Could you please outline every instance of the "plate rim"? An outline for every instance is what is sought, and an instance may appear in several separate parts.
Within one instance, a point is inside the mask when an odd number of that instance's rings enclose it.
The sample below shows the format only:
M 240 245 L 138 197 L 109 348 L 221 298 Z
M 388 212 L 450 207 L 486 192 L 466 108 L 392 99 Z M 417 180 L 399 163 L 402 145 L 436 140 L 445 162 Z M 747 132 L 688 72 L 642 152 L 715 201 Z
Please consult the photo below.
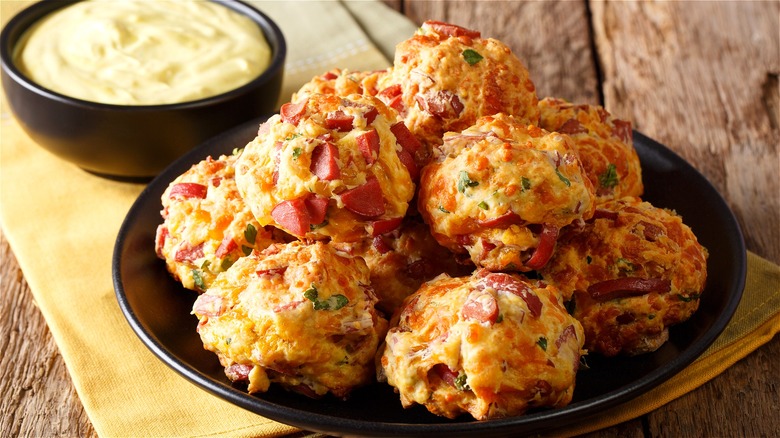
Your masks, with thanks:
M 685 172 L 692 172 L 694 177 L 703 179 L 712 191 L 722 210 L 727 213 L 723 218 L 726 225 L 735 231 L 728 236 L 740 251 L 735 257 L 737 276 L 723 290 L 731 293 L 723 310 L 699 339 L 666 364 L 627 384 L 597 397 L 574 402 L 563 408 L 539 411 L 519 416 L 483 421 L 440 423 L 403 423 L 350 419 L 284 406 L 251 395 L 213 379 L 169 352 L 153 333 L 148 332 L 130 304 L 125 291 L 120 268 L 125 241 L 134 218 L 142 213 L 142 201 L 161 184 L 167 185 L 172 180 L 171 175 L 181 168 L 181 174 L 192 165 L 205 158 L 204 151 L 221 140 L 235 137 L 245 132 L 250 135 L 249 129 L 257 126 L 270 116 L 264 116 L 241 124 L 203 143 L 176 160 L 146 186 L 128 211 L 118 233 L 112 258 L 112 277 L 117 301 L 126 320 L 145 346 L 159 359 L 189 382 L 212 394 L 258 415 L 303 429 L 328 433 L 334 432 L 378 436 L 403 434 L 422 435 L 434 432 L 445 433 L 449 436 L 462 435 L 517 432 L 521 427 L 523 433 L 551 431 L 591 417 L 605 410 L 638 397 L 676 375 L 703 354 L 723 331 L 734 314 L 743 294 L 747 270 L 747 259 L 744 237 L 738 221 L 723 197 L 706 177 L 688 162 L 666 146 L 634 129 L 634 144 L 638 143 L 663 159 L 672 161 Z M 554 427 L 545 424 L 553 419 L 556 423 Z

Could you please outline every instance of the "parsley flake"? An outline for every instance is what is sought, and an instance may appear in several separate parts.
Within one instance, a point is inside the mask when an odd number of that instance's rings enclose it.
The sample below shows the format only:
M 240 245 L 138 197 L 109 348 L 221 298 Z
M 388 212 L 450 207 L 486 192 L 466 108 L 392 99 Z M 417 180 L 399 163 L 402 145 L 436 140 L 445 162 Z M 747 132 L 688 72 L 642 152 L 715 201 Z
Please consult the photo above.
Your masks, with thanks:
M 244 232 L 244 236 L 247 242 L 251 244 L 255 244 L 256 240 L 257 233 L 257 229 L 250 223 L 247 223 L 247 224 L 246 228 Z
M 294 149 L 293 147 L 292 155 L 294 160 L 298 160 L 296 159 L 301 155 L 302 151 L 303 150 L 299 147 L 295 147 Z
M 221 261 L 220 265 L 220 269 L 223 271 L 228 270 L 234 263 L 236 261 L 229 257 L 226 258 Z
M 521 183 L 523 191 L 529 190 L 531 187 L 531 183 L 529 179 L 527 177 L 523 176 L 522 178 L 521 176 Z
M 442 206 L 441 205 L 437 208 L 442 212 L 448 214 L 452 213 L 451 212 L 447 210 Z
M 547 348 L 547 339 L 544 337 L 540 337 L 537 341 L 537 345 L 539 345 L 545 352 Z
M 616 186 L 619 181 L 615 165 L 611 163 L 607 167 L 606 171 L 598 176 L 600 186 L 604 188 L 612 188 Z
M 201 290 L 205 290 L 206 288 L 204 280 L 200 271 L 195 269 L 194 268 L 191 272 L 192 274 L 194 283 L 197 288 Z
M 483 59 L 483 56 L 481 55 L 477 52 L 471 49 L 467 49 L 462 52 L 462 55 L 465 61 L 470 65 L 474 65 Z
M 313 282 L 308 290 L 304 291 L 304 297 L 313 302 L 314 310 L 338 310 L 347 305 L 349 301 L 344 295 L 338 294 L 331 296 L 325 300 L 319 300 L 318 291 Z
M 572 186 L 571 185 L 571 183 L 569 179 L 561 173 L 559 169 L 556 168 L 556 173 L 560 180 L 568 187 Z
M 489 205 L 485 202 L 483 201 L 478 204 L 478 207 L 484 210 L 488 210 L 489 209 Z
M 243 244 L 241 248 L 242 250 L 242 251 L 245 256 L 249 256 L 252 253 L 253 249 L 252 247 L 244 245 Z
M 455 378 L 454 382 L 456 389 L 460 390 L 461 391 L 470 390 L 470 388 L 467 382 L 467 376 L 464 372 L 464 374 L 459 374 L 457 378 Z
M 700 294 L 696 293 L 694 293 L 687 296 L 681 294 L 677 294 L 677 296 L 679 300 L 687 303 L 692 301 L 697 300 L 700 298 Z
M 465 193 L 466 188 L 471 187 L 479 186 L 479 182 L 471 180 L 467 172 L 465 171 L 460 171 L 458 180 L 457 185 L 457 190 L 461 193 Z
M 327 219 L 322 222 L 318 224 L 310 224 L 310 231 L 313 231 L 326 226 L 329 224 L 329 223 Z

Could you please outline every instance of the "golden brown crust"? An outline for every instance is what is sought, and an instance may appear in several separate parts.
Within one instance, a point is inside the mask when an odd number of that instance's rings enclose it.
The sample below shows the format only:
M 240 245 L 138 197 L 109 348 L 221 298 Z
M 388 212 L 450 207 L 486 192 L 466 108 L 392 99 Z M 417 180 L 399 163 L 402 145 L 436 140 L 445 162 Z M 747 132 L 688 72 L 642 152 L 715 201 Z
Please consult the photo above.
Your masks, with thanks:
M 601 106 L 593 105 L 575 105 L 564 100 L 555 98 L 545 98 L 538 103 L 541 113 L 540 126 L 548 131 L 566 133 L 571 137 L 579 154 L 587 175 L 595 187 L 598 203 L 629 196 L 641 196 L 644 190 L 639 159 L 633 146 L 631 123 L 614 117 Z
M 156 248 L 158 255 L 165 260 L 167 269 L 186 288 L 201 292 L 207 288 L 218 273 L 222 272 L 238 259 L 255 249 L 262 250 L 275 241 L 270 230 L 264 228 L 255 220 L 250 210 L 238 193 L 234 178 L 236 157 L 232 155 L 214 159 L 210 157 L 196 164 L 169 184 L 161 198 L 163 223 L 157 229 Z
M 328 393 L 345 398 L 353 388 L 374 381 L 373 357 L 378 344 L 387 329 L 387 322 L 374 308 L 377 299 L 370 287 L 369 272 L 363 260 L 337 253 L 330 245 L 319 242 L 308 245 L 301 242 L 276 244 L 242 259 L 217 278 L 209 289 L 194 303 L 193 312 L 200 319 L 198 330 L 205 348 L 217 354 L 229 377 L 235 380 L 248 380 L 250 392 L 265 392 L 271 382 L 311 396 L 321 396 Z M 235 372 L 243 366 L 244 373 Z
M 481 118 L 476 124 L 460 133 L 448 133 L 438 149 L 436 159 L 423 169 L 417 207 L 438 242 L 455 252 L 468 253 L 475 264 L 492 270 L 514 270 L 527 271 L 538 268 L 528 261 L 540 245 L 544 233 L 561 228 L 577 220 L 590 217 L 595 207 L 592 185 L 586 177 L 570 139 L 565 134 L 549 133 L 532 125 L 525 125 L 511 116 L 500 114 Z
M 568 314 L 561 304 L 559 292 L 553 287 L 528 280 L 519 276 L 482 270 L 469 277 L 452 278 L 441 276 L 423 285 L 418 292 L 407 298 L 393 319 L 384 344 L 378 355 L 378 376 L 396 388 L 405 407 L 419 403 L 435 414 L 454 418 L 466 412 L 480 420 L 518 415 L 533 407 L 563 407 L 571 400 L 580 359 L 583 334 L 579 323 Z
M 565 298 L 573 300 L 574 316 L 582 323 L 586 333 L 586 348 L 610 356 L 618 354 L 640 354 L 658 346 L 664 331 L 670 326 L 687 320 L 698 308 L 700 295 L 704 289 L 707 273 L 706 260 L 708 253 L 698 242 L 692 231 L 674 212 L 655 207 L 637 198 L 627 197 L 600 204 L 593 220 L 580 227 L 568 227 L 560 237 L 555 255 L 542 271 L 544 278 L 560 288 Z

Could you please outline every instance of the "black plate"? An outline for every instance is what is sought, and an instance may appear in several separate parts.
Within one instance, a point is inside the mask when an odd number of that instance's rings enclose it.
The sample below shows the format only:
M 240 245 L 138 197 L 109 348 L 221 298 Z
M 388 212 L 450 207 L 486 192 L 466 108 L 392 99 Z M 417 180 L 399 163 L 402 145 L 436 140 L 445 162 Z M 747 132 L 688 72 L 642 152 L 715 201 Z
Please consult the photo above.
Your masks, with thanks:
M 537 411 L 518 417 L 479 422 L 463 419 L 455 421 L 429 414 L 422 406 L 404 410 L 398 397 L 388 385 L 376 384 L 357 390 L 347 402 L 329 398 L 314 400 L 273 387 L 267 393 L 251 396 L 233 386 L 225 376 L 216 356 L 204 349 L 195 329 L 198 320 L 190 313 L 195 294 L 184 289 L 169 276 L 162 261 L 156 257 L 154 247 L 155 229 L 160 222 L 161 194 L 173 179 L 209 155 L 216 156 L 246 145 L 254 136 L 261 119 L 244 124 L 207 142 L 178 160 L 151 182 L 131 208 L 119 232 L 113 256 L 113 280 L 120 307 L 135 332 L 153 353 L 182 376 L 213 394 L 257 414 L 305 429 L 333 434 L 372 435 L 501 435 L 550 431 L 600 412 L 607 408 L 634 398 L 667 380 L 693 361 L 712 343 L 728 323 L 741 298 L 746 272 L 746 254 L 741 230 L 728 206 L 708 181 L 688 163 L 664 146 L 635 131 L 634 142 L 643 166 L 646 200 L 657 206 L 676 209 L 710 253 L 708 264 L 709 278 L 699 309 L 689 321 L 671 328 L 669 341 L 654 353 L 632 358 L 603 358 L 593 354 L 587 358 L 590 369 L 578 372 L 574 401 L 563 409 Z

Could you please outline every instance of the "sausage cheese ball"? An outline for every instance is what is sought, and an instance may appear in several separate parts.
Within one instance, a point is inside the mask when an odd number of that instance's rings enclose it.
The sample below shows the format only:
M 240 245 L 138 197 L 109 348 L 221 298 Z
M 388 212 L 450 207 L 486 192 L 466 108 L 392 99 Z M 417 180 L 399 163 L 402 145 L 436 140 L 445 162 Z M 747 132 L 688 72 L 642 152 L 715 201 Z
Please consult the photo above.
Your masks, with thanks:
M 344 97 L 354 94 L 374 96 L 378 93 L 378 81 L 387 74 L 387 70 L 371 71 L 362 71 L 354 72 L 344 69 L 334 69 L 315 77 L 305 84 L 296 92 L 292 96 L 291 102 L 299 102 L 304 100 L 313 94 L 331 94 Z
M 413 293 L 425 282 L 442 273 L 446 273 L 452 276 L 467 275 L 473 271 L 473 267 L 457 263 L 449 250 L 439 245 L 431 235 L 427 225 L 415 219 L 407 218 L 400 227 L 390 232 L 354 243 L 338 244 L 339 249 L 364 259 L 371 273 L 371 283 L 380 301 L 377 306 L 388 314 L 392 314 L 406 297 Z
M 541 272 L 546 280 L 558 286 L 566 299 L 571 298 L 574 316 L 582 323 L 586 334 L 586 348 L 607 356 L 620 354 L 633 355 L 654 351 L 667 340 L 669 326 L 685 321 L 698 309 L 700 295 L 705 286 L 707 272 L 706 261 L 708 253 L 698 242 L 692 231 L 675 212 L 655 207 L 633 196 L 600 204 L 593 219 L 580 227 L 570 227 L 564 230 L 559 239 L 555 255 Z
M 437 21 L 426 21 L 415 35 L 397 45 L 393 65 L 388 76 L 382 80 L 378 96 L 399 112 L 409 128 L 421 141 L 429 152 L 433 146 L 441 143 L 442 135 L 448 131 L 460 131 L 474 124 L 479 117 L 501 113 L 512 114 L 527 124 L 538 124 L 539 112 L 535 87 L 526 68 L 505 44 L 495 39 L 481 37 L 480 32 Z M 426 158 L 422 155 L 418 157 L 418 163 Z
M 589 218 L 595 208 L 593 188 L 586 176 L 570 138 L 564 134 L 550 133 L 532 125 L 524 125 L 512 117 L 500 114 L 479 119 L 475 125 L 460 133 L 447 133 L 434 161 L 423 169 L 417 207 L 438 242 L 457 253 L 467 253 L 475 265 L 496 271 L 528 271 L 541 268 L 552 254 L 559 229 L 577 220 Z
M 589 105 L 575 105 L 564 100 L 553 98 L 544 98 L 539 103 L 541 114 L 540 126 L 548 131 L 568 134 L 573 139 L 587 174 L 596 189 L 597 203 L 629 196 L 642 196 L 643 186 L 640 162 L 633 144 L 631 123 L 614 117 L 601 106 Z
M 167 270 L 186 288 L 202 292 L 211 284 L 217 274 L 225 270 L 239 258 L 249 254 L 254 249 L 261 250 L 273 242 L 272 235 L 257 222 L 239 194 L 234 180 L 236 155 L 218 157 L 217 161 L 210 157 L 193 166 L 169 185 L 162 196 L 162 211 L 163 223 L 158 226 L 156 237 L 156 251 L 158 256 L 166 261 Z
M 248 393 L 266 392 L 271 382 L 315 398 L 330 393 L 338 397 L 346 397 L 353 388 L 375 381 L 374 357 L 377 347 L 387 328 L 387 322 L 375 310 L 376 297 L 371 289 L 368 270 L 362 259 L 342 256 L 326 243 L 318 242 L 309 245 L 298 241 L 287 244 L 275 244 L 240 260 L 217 278 L 209 289 L 196 300 L 192 310 L 199 320 L 198 331 L 206 349 L 217 354 L 229 378 L 234 381 L 248 381 Z
M 280 112 L 261 126 L 257 137 L 246 146 L 236 165 L 236 180 L 239 190 L 261 225 L 273 225 L 299 238 L 316 239 L 330 238 L 336 241 L 356 241 L 369 234 L 378 234 L 387 224 L 404 216 L 414 193 L 413 177 L 417 177 L 417 170 L 406 147 L 406 139 L 411 136 L 402 122 L 394 122 L 396 115 L 380 101 L 372 97 L 355 95 L 346 98 L 333 95 L 313 94 L 302 102 L 283 104 Z
M 520 415 L 530 408 L 547 407 L 563 407 L 571 401 L 580 360 L 584 336 L 580 324 L 566 312 L 556 288 L 513 275 L 480 270 L 470 277 L 451 278 L 443 275 L 425 284 L 404 302 L 400 311 L 394 318 L 378 357 L 378 377 L 394 387 L 399 394 L 404 407 L 421 404 L 434 414 L 454 418 L 463 413 L 468 413 L 478 420 Z

